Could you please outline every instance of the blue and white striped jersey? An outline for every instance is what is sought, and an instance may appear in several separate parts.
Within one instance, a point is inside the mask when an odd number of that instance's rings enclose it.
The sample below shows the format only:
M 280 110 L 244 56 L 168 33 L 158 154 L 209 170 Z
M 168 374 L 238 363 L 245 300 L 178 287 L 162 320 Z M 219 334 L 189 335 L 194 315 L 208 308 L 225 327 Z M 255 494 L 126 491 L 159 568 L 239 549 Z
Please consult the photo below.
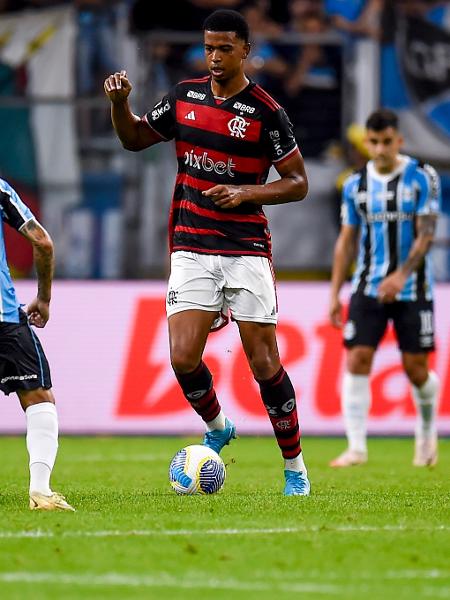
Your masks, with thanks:
M 14 287 L 11 278 L 6 255 L 3 230 L 3 223 L 6 223 L 18 231 L 34 216 L 28 207 L 22 201 L 16 192 L 7 182 L 0 178 L 0 213 L 1 217 L 0 236 L 0 322 L 6 322 L 19 323 L 19 304 L 17 300 Z
M 352 291 L 376 297 L 380 282 L 406 260 L 416 236 L 415 216 L 439 213 L 441 201 L 440 179 L 434 168 L 411 157 L 401 155 L 401 165 L 393 172 L 386 175 L 378 174 L 371 160 L 363 169 L 349 177 L 344 184 L 341 216 L 342 224 L 361 228 L 357 264 L 352 281 Z M 421 299 L 432 300 L 433 291 L 433 278 L 429 253 L 423 263 L 408 279 L 401 293 L 397 296 L 397 300 L 410 301 Z

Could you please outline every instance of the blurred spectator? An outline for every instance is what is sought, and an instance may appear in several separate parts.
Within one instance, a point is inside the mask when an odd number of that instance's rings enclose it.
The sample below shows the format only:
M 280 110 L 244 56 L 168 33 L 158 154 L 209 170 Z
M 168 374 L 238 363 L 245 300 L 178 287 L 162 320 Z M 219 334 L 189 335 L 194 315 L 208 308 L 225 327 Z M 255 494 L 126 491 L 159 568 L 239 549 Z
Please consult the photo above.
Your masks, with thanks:
M 304 44 L 301 48 L 294 67 L 286 83 L 286 91 L 289 96 L 295 96 L 305 87 L 327 89 L 337 88 L 338 83 L 336 70 L 327 47 L 316 44 Z M 291 29 L 301 35 L 306 34 L 322 34 L 329 31 L 329 26 L 317 2 L 311 2 L 309 9 L 305 11 L 305 0 L 293 0 L 291 7 L 292 18 L 290 25 Z
M 335 28 L 353 36 L 366 36 L 378 39 L 380 35 L 380 22 L 381 12 L 383 8 L 384 0 L 324 0 L 324 7 L 327 14 L 331 19 L 331 23 Z
M 115 15 L 114 10 L 115 0 L 73 0 L 77 10 L 78 22 L 77 59 L 76 69 L 77 73 L 77 83 L 78 93 L 82 95 L 89 95 L 101 89 L 103 78 L 119 68 L 114 58 L 115 54 Z
M 286 79 L 285 88 L 286 98 L 284 102 L 295 125 L 295 130 L 305 156 L 316 156 L 322 153 L 330 141 L 340 138 L 340 105 L 341 49 L 334 46 L 325 46 L 318 43 L 308 43 L 293 47 L 287 47 L 292 66 L 290 74 Z M 290 30 L 299 34 L 300 40 L 304 34 L 325 34 L 331 30 L 323 12 L 321 2 L 314 0 L 292 0 L 290 7 L 291 15 Z

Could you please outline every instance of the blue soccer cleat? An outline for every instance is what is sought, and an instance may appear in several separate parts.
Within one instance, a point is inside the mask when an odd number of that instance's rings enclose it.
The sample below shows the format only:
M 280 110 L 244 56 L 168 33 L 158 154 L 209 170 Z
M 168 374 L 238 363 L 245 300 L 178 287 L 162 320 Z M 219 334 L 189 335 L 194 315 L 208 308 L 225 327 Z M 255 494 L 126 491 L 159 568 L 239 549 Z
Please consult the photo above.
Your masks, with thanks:
M 289 470 L 285 470 L 284 473 L 286 482 L 284 492 L 284 496 L 309 496 L 311 487 L 308 479 L 306 474 L 302 472 L 293 471 Z
M 230 440 L 236 438 L 236 429 L 234 424 L 227 418 L 225 418 L 225 430 L 215 430 L 206 432 L 203 440 L 203 444 L 213 450 L 219 454 L 223 447 L 229 444 Z

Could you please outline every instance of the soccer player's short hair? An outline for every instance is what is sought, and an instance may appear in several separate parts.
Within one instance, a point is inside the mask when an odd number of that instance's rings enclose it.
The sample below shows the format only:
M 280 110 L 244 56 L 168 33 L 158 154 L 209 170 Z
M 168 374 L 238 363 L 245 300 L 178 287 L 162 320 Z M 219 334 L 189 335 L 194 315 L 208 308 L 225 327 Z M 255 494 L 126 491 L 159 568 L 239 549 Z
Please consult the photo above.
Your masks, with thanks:
M 398 130 L 398 117 L 395 112 L 388 109 L 380 109 L 373 112 L 368 118 L 366 122 L 366 129 L 375 131 L 379 132 L 389 127 L 391 127 Z
M 224 32 L 235 32 L 237 37 L 241 39 L 247 44 L 249 41 L 249 27 L 245 19 L 239 12 L 228 9 L 218 9 L 206 18 L 203 25 L 203 31 Z

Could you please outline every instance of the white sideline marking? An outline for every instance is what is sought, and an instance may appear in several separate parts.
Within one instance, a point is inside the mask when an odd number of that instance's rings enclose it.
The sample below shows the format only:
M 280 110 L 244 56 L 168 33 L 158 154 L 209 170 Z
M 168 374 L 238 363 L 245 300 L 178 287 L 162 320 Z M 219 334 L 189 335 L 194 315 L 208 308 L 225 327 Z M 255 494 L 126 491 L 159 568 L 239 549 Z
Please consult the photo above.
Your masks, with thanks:
M 62 584 L 62 585 L 128 587 L 203 589 L 217 589 L 241 591 L 278 591 L 303 593 L 317 593 L 342 596 L 345 591 L 368 588 L 364 582 L 372 580 L 380 581 L 376 574 L 360 574 L 356 577 L 348 579 L 345 574 L 329 573 L 322 573 L 317 575 L 321 580 L 334 579 L 334 583 L 318 583 L 311 580 L 311 573 L 305 575 L 310 581 L 284 583 L 280 582 L 244 581 L 233 579 L 205 579 L 191 574 L 175 577 L 167 572 L 153 575 L 130 575 L 118 573 L 92 574 L 84 574 L 41 572 L 5 572 L 0 574 L 0 582 L 5 583 Z M 420 578 L 421 580 L 442 578 L 449 577 L 436 570 L 430 571 L 408 571 L 390 572 L 390 579 L 414 580 Z M 450 592 L 448 588 L 425 588 L 421 590 L 427 595 L 444 598 L 449 596 Z M 336 579 L 342 579 L 346 583 L 337 583 Z
M 91 531 L 71 530 L 56 533 L 39 529 L 26 531 L 0 531 L 0 539 L 41 538 L 51 538 L 55 537 L 76 538 L 91 537 L 96 538 L 119 537 L 145 537 L 170 536 L 223 535 L 227 536 L 250 535 L 288 534 L 299 533 L 361 533 L 386 531 L 399 532 L 429 532 L 450 531 L 450 526 L 444 525 L 409 527 L 401 525 L 371 526 L 343 526 L 329 527 L 313 526 L 286 528 L 267 528 L 253 529 L 249 528 L 235 529 L 214 529 L 196 530 L 192 529 L 164 530 L 153 529 L 135 530 L 105 530 Z
M 340 586 L 307 582 L 308 583 L 269 583 L 253 581 L 248 582 L 230 579 L 223 580 L 213 579 L 199 581 L 198 578 L 190 581 L 188 577 L 181 576 L 177 578 L 167 573 L 163 573 L 153 576 L 129 575 L 117 573 L 107 573 L 102 575 L 70 574 L 66 573 L 56 574 L 49 572 L 32 573 L 28 572 L 8 572 L 0 574 L 0 583 L 31 583 L 36 584 L 41 583 L 88 586 L 116 586 L 162 588 L 209 589 L 226 589 L 238 591 L 279 591 L 330 594 L 334 595 L 340 592 Z

